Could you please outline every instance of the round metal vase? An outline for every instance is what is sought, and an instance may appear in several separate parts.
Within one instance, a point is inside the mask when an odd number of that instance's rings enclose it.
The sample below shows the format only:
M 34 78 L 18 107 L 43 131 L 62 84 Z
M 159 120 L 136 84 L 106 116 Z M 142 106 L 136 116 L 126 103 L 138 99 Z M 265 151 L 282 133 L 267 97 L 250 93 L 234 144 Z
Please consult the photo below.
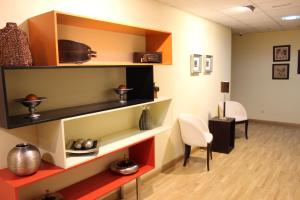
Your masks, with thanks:
M 30 175 L 36 172 L 39 168 L 41 161 L 41 155 L 39 150 L 34 146 L 30 144 L 23 143 L 15 146 L 8 154 L 7 159 L 8 169 L 13 173 L 18 176 L 25 176 Z

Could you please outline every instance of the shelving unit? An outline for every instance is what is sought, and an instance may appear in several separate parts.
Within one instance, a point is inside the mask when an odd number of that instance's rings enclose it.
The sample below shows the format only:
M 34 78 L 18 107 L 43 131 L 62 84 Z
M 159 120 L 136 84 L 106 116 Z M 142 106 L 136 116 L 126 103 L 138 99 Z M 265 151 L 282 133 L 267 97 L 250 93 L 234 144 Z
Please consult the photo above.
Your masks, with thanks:
M 69 64 L 60 64 L 58 55 L 58 39 L 72 39 L 80 42 L 84 40 L 81 36 L 88 32 L 98 31 L 97 36 L 104 39 L 102 40 L 88 45 L 92 46 L 99 46 L 99 49 L 93 49 L 102 53 L 102 58 L 100 60 L 89 63 L 85 63 L 84 65 L 102 65 L 106 63 L 127 62 L 130 60 L 124 58 L 136 51 L 151 51 L 162 52 L 162 64 L 167 65 L 172 64 L 172 34 L 168 32 L 143 28 L 103 21 L 59 12 L 55 11 L 51 11 L 31 18 L 29 20 L 29 32 L 32 54 L 34 59 L 35 65 L 45 65 L 66 66 Z M 123 40 L 122 44 L 114 45 L 112 50 L 110 46 L 98 44 L 111 39 L 111 43 L 121 38 Z M 104 57 L 108 54 L 112 54 L 116 55 L 121 54 L 120 60 L 111 59 L 110 56 Z M 125 46 L 117 50 L 117 46 L 123 45 L 134 46 L 133 50 Z M 126 44 L 127 38 L 128 40 L 128 44 Z M 109 37 L 116 37 L 113 39 Z
M 131 60 L 133 51 L 149 51 L 162 52 L 162 65 L 172 65 L 172 34 L 168 32 L 125 25 L 52 11 L 29 19 L 29 33 L 32 53 L 35 67 L 0 67 L 0 126 L 4 128 L 14 128 L 32 125 L 36 125 L 37 135 L 37 145 L 42 155 L 43 162 L 37 173 L 26 177 L 18 177 L 14 175 L 7 169 L 0 170 L 0 199 L 8 199 L 15 200 L 20 199 L 20 191 L 35 183 L 71 170 L 79 169 L 94 161 L 106 158 L 115 159 L 125 152 L 130 159 L 139 164 L 140 168 L 137 173 L 127 176 L 120 176 L 102 168 L 84 180 L 73 183 L 68 182 L 68 187 L 60 188 L 59 192 L 67 199 L 94 199 L 100 197 L 134 179 L 155 168 L 155 136 L 171 129 L 165 121 L 170 106 L 171 98 L 160 98 L 154 100 L 153 91 L 153 66 L 146 64 L 133 64 Z M 82 64 L 59 64 L 58 39 L 69 39 L 88 44 L 101 55 L 99 59 Z M 15 102 L 15 98 L 20 98 L 35 92 L 47 97 L 49 103 L 44 103 L 39 106 L 38 111 L 41 115 L 40 119 L 32 120 L 26 117 L 25 108 Z M 100 144 L 98 153 L 93 154 L 73 155 L 66 152 L 66 143 L 71 139 L 81 139 L 97 139 Z M 142 131 L 137 128 L 143 106 L 150 107 L 153 129 Z M 120 103 L 112 90 L 122 83 L 133 89 L 127 96 L 127 103 Z M 96 40 L 89 42 L 84 42 L 88 37 Z M 103 42 L 95 41 L 100 38 Z

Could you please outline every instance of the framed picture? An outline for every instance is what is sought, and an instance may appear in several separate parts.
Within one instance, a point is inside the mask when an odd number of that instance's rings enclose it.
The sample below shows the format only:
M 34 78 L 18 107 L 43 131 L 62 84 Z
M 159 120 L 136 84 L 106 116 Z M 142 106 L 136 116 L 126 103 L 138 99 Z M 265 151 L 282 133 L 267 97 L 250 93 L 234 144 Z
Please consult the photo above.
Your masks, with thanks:
M 191 75 L 196 76 L 194 75 L 199 75 L 200 72 L 201 74 L 202 68 L 202 55 L 198 54 L 192 54 L 190 58 L 190 65 Z
M 213 56 L 211 55 L 206 55 L 204 59 L 204 69 L 205 73 L 211 73 L 213 68 Z
M 300 50 L 298 50 L 298 74 L 300 74 Z
M 289 64 L 285 63 L 286 64 L 273 64 L 272 71 L 272 79 L 289 79 Z
M 275 62 L 286 61 L 290 61 L 290 45 L 282 45 L 280 46 L 273 46 L 273 61 Z

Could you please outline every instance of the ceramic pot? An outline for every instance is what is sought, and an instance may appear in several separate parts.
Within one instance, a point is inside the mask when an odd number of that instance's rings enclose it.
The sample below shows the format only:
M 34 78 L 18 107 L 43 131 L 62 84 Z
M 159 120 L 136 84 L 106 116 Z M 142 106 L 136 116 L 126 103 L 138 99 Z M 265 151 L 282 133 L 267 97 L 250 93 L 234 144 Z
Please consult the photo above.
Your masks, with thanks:
M 7 159 L 8 169 L 13 173 L 18 176 L 23 176 L 30 175 L 36 172 L 39 168 L 41 161 L 41 155 L 39 150 L 34 146 L 30 144 L 22 143 L 15 146 L 8 154 Z

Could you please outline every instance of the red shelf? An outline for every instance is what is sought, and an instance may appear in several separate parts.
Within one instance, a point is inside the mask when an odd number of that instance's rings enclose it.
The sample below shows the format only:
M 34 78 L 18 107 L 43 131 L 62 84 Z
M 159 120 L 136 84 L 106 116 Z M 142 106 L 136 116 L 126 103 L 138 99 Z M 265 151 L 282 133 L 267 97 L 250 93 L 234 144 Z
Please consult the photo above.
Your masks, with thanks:
M 155 156 L 154 137 L 148 139 L 132 145 L 128 146 L 129 152 L 129 158 L 140 164 L 141 166 L 138 172 L 132 175 L 126 176 L 122 176 L 112 173 L 108 170 L 91 177 L 65 188 L 60 191 L 66 199 L 84 199 L 86 200 L 95 199 L 113 190 L 118 188 L 132 180 L 153 169 L 155 165 Z M 15 200 L 19 199 L 19 188 L 47 178 L 83 165 L 93 161 L 94 159 L 67 169 L 64 169 L 48 163 L 43 161 L 39 170 L 35 174 L 28 176 L 20 177 L 15 175 L 7 169 L 0 169 L 0 200 L 4 199 Z M 114 153 L 116 151 L 108 153 Z M 120 150 L 124 148 L 118 149 Z
M 41 165 L 40 169 L 34 174 L 30 176 L 26 176 L 22 177 L 18 176 L 15 175 L 6 168 L 0 170 L 0 180 L 5 183 L 9 185 L 11 187 L 16 188 L 24 186 L 49 177 L 57 174 L 64 171 L 64 169 L 48 163 L 46 162 L 42 162 Z
M 141 166 L 138 172 L 132 175 L 124 176 L 122 176 L 115 174 L 108 170 L 77 183 L 70 186 L 60 191 L 59 192 L 63 195 L 65 199 L 70 200 L 77 199 L 84 200 L 88 200 L 95 199 L 108 193 L 109 192 L 114 190 L 118 188 L 132 180 L 146 173 L 154 168 L 153 166 L 149 165 L 143 165 L 145 166 Z

